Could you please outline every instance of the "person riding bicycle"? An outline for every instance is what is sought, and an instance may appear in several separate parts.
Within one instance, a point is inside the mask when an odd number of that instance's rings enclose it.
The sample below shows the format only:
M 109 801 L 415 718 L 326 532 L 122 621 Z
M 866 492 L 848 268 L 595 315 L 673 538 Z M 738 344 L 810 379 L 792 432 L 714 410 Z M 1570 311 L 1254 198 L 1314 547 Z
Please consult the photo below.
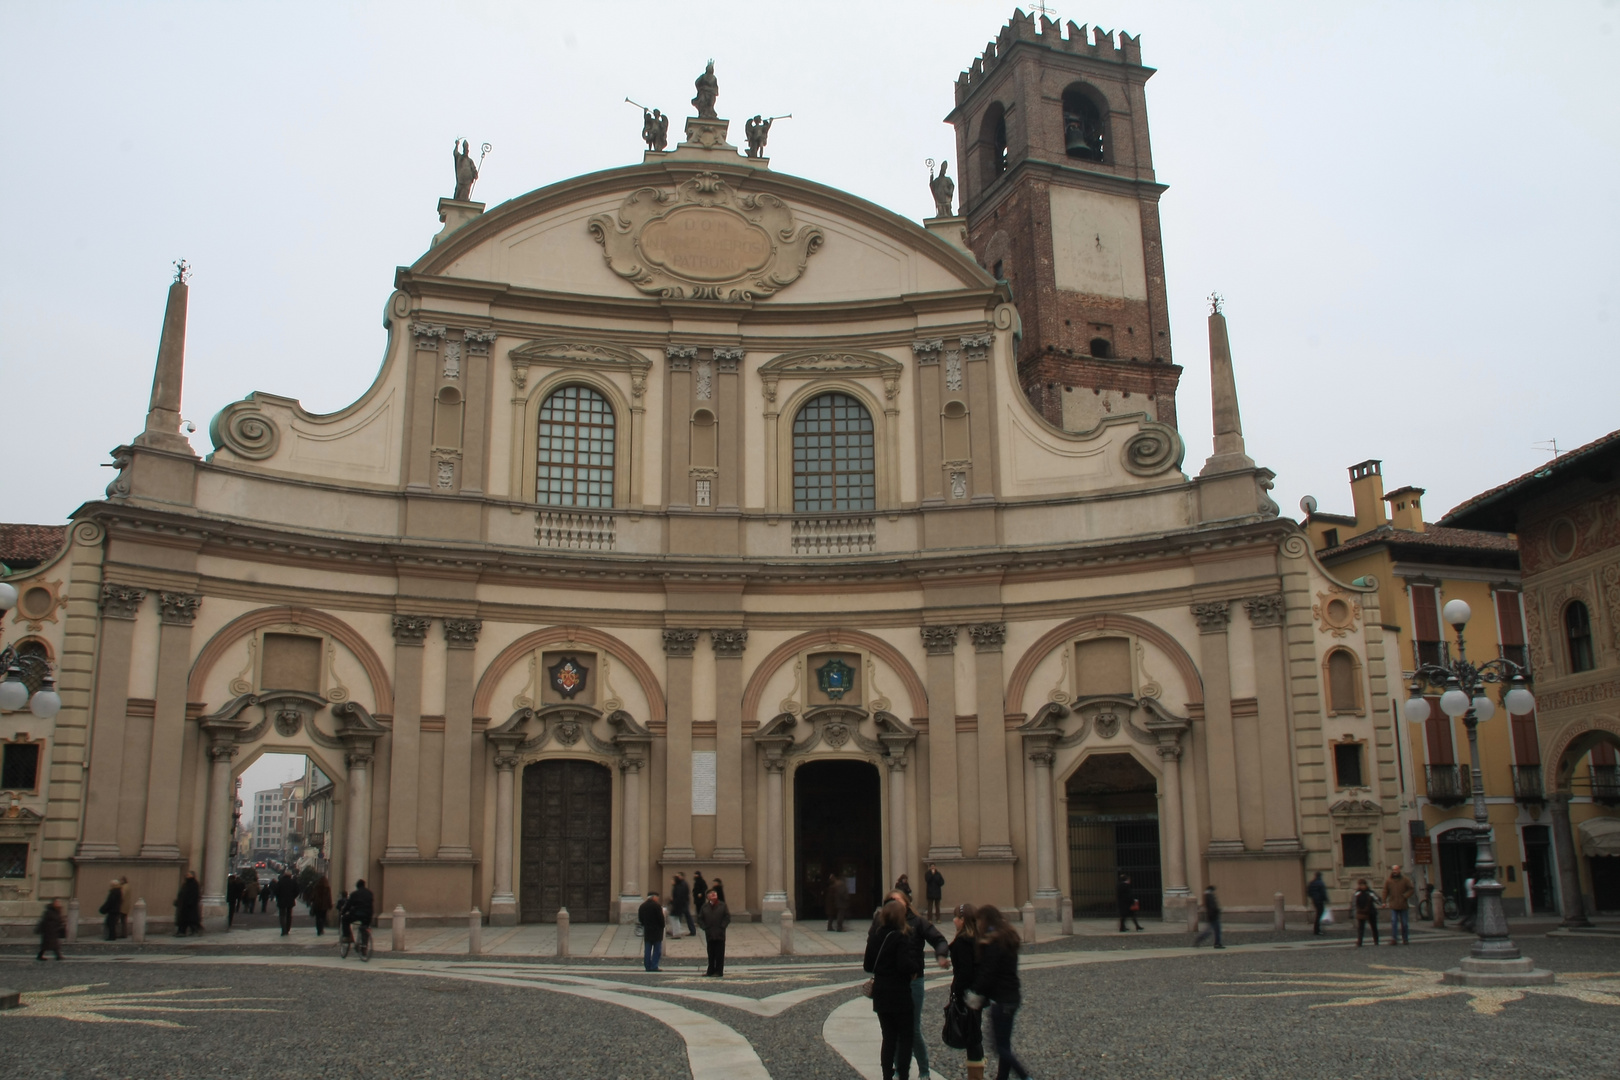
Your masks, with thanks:
M 341 906 L 341 932 L 343 940 L 352 940 L 351 924 L 358 923 L 364 927 L 370 925 L 374 911 L 374 895 L 366 886 L 364 879 L 356 880 L 355 889 L 348 894 Z

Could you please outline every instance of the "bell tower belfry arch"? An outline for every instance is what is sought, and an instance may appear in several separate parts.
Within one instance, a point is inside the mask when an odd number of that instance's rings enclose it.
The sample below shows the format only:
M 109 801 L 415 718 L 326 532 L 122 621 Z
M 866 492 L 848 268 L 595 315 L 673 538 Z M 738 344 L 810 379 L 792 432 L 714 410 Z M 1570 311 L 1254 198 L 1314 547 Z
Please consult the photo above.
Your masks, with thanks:
M 966 218 L 969 246 L 984 267 L 1010 283 L 1024 328 L 1018 361 L 1020 383 L 1047 420 L 1069 430 L 1089 430 L 1106 415 L 1142 412 L 1175 427 L 1175 393 L 1181 369 L 1172 362 L 1158 203 L 1164 189 L 1153 174 L 1144 85 L 1154 72 L 1141 64 L 1140 38 L 1098 29 L 1088 41 L 1087 28 L 1068 22 L 1066 36 L 1057 21 L 1017 12 L 955 85 L 955 107 L 946 120 L 956 128 L 962 215 Z

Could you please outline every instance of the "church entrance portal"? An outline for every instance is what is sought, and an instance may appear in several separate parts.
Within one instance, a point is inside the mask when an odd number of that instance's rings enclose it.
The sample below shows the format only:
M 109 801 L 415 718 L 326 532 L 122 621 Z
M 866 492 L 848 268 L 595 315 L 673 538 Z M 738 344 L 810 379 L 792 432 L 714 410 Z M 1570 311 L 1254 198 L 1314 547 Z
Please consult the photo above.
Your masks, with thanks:
M 849 918 L 859 922 L 871 917 L 884 884 L 882 880 L 882 826 L 880 780 L 876 766 L 863 761 L 821 761 L 804 764 L 794 774 L 794 794 L 797 901 L 795 909 L 801 919 L 827 919 L 826 894 L 829 875 L 835 874 L 855 882 L 849 905 Z
M 548 760 L 529 765 L 523 772 L 520 901 L 523 922 L 554 922 L 559 908 L 566 907 L 573 922 L 607 922 L 609 917 L 612 798 L 611 775 L 607 767 L 580 760 Z
M 1116 915 L 1116 889 L 1121 872 L 1130 876 L 1132 896 L 1140 903 L 1139 916 L 1162 914 L 1162 886 L 1157 809 L 1157 784 L 1153 775 L 1128 754 L 1107 754 L 1090 756 L 1068 780 L 1070 883 L 1074 914 L 1096 917 Z

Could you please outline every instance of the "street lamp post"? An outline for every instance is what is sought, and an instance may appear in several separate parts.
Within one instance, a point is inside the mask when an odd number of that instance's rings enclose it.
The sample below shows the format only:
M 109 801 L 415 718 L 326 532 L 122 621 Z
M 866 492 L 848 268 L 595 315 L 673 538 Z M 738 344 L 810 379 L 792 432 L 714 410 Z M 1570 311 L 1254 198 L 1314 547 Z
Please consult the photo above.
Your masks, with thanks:
M 18 652 L 13 646 L 7 645 L 0 652 L 0 710 L 17 712 L 26 706 L 38 719 L 53 720 L 60 710 L 62 702 L 55 688 L 50 663 L 43 657 Z M 0 581 L 0 618 L 14 606 L 18 597 L 16 587 Z M 30 683 L 38 687 L 31 691 Z
M 1534 967 L 1510 937 L 1501 899 L 1504 886 L 1499 878 L 1492 830 L 1489 823 L 1477 733 L 1478 724 L 1490 720 L 1497 705 L 1485 692 L 1488 684 L 1509 684 L 1502 701 L 1511 715 L 1524 715 L 1534 711 L 1536 701 L 1526 684 L 1524 667 L 1502 658 L 1476 664 L 1468 660 L 1463 629 L 1472 615 L 1468 603 L 1455 598 L 1444 605 L 1443 618 L 1456 632 L 1456 656 L 1445 656 L 1440 664 L 1418 664 L 1403 711 L 1410 722 L 1427 721 L 1432 709 L 1423 695 L 1425 688 L 1440 690 L 1440 709 L 1448 718 L 1463 718 L 1469 741 L 1477 851 L 1474 872 L 1476 938 L 1469 955 L 1442 976 L 1446 983 L 1481 986 L 1535 985 L 1553 982 L 1553 972 Z

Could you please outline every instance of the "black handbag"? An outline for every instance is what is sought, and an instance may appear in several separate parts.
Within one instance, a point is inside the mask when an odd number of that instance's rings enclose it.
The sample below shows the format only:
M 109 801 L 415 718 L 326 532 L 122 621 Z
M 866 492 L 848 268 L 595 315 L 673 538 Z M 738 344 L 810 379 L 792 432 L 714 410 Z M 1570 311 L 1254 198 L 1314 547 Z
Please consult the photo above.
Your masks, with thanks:
M 967 1005 L 953 994 L 944 1007 L 944 1021 L 941 1037 L 942 1042 L 948 1047 L 955 1049 L 966 1049 L 968 1045 L 967 1030 L 971 1017 Z

